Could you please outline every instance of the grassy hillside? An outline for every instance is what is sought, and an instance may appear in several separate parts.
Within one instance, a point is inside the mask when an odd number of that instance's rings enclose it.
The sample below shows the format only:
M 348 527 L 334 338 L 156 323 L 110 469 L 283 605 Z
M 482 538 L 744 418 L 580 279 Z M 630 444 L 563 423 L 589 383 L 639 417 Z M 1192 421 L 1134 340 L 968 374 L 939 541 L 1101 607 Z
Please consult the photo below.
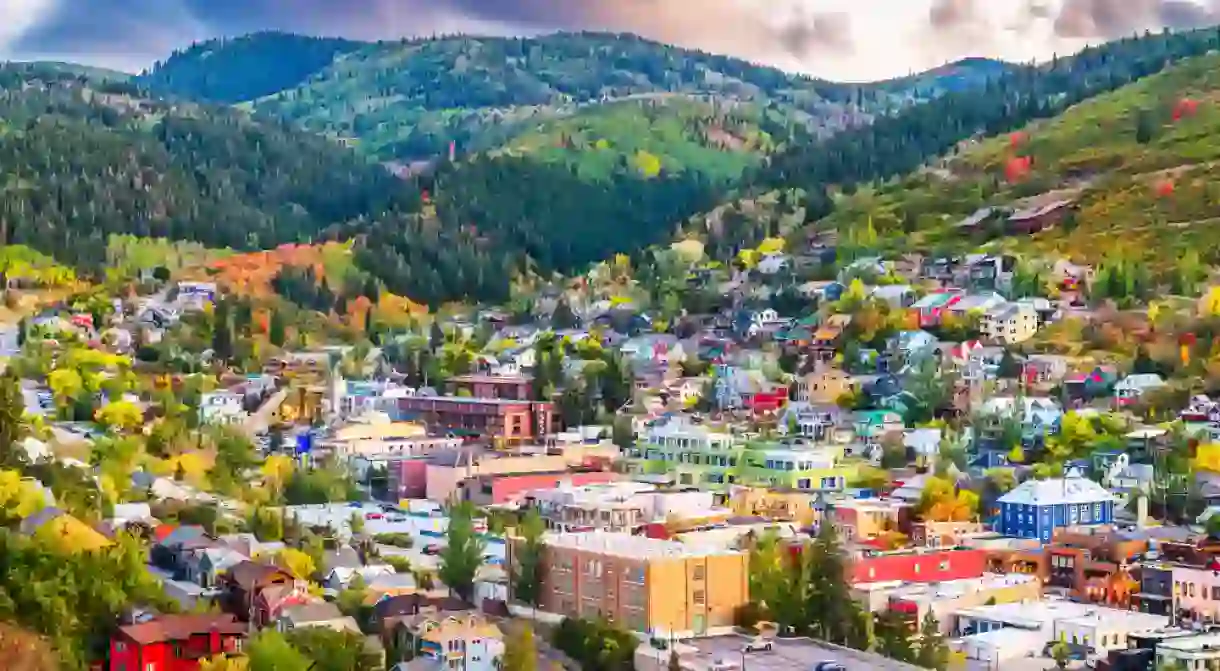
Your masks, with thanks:
M 596 106 L 583 113 L 541 123 L 510 138 L 491 154 L 528 157 L 575 166 L 580 177 L 601 180 L 623 165 L 631 165 L 645 175 L 660 170 L 673 173 L 688 171 L 701 173 L 716 181 L 737 179 L 746 168 L 755 165 L 775 147 L 777 141 L 772 132 L 784 132 L 773 119 L 767 119 L 765 111 L 746 107 L 719 107 L 705 100 L 682 96 L 626 101 Z
M 628 35 L 570 33 L 531 38 L 487 38 L 465 37 L 372 44 L 340 57 L 300 85 L 253 101 L 256 110 L 298 122 L 310 130 L 356 140 L 365 150 L 383 158 L 416 158 L 445 152 L 451 140 L 461 150 L 490 144 L 481 140 L 484 133 L 510 135 L 513 128 L 579 112 L 584 105 L 629 98 L 681 93 L 756 103 L 780 113 L 786 120 L 813 128 L 834 128 L 859 119 L 852 105 L 855 88 L 788 74 L 736 59 L 676 48 Z
M 1030 125 L 1021 132 L 964 144 L 959 153 L 938 166 L 876 189 L 866 189 L 840 200 L 833 215 L 818 224 L 821 229 L 848 230 L 871 218 L 884 245 L 952 250 L 968 249 L 983 240 L 966 236 L 953 225 L 981 206 L 1023 206 L 1038 196 L 1058 193 L 1079 198 L 1079 213 L 1066 225 L 1031 236 L 982 236 L 993 246 L 1061 252 L 1080 260 L 1095 261 L 1112 254 L 1165 266 L 1191 248 L 1213 262 L 1220 261 L 1220 191 L 1215 184 L 1220 147 L 1220 53 L 1190 59 L 1159 74 L 1072 107 L 1057 117 Z M 1022 157 L 1030 157 L 1031 170 L 1013 180 L 1011 162 Z

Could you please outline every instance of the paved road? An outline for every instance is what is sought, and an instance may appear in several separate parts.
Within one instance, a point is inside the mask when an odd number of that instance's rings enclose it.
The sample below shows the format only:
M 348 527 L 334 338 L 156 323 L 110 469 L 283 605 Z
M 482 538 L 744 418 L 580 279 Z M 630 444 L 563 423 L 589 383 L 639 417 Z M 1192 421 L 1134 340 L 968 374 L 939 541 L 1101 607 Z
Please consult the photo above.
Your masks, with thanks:
M 809 639 L 775 639 L 773 651 L 746 653 L 743 658 L 742 646 L 749 638 L 742 636 L 722 636 L 684 641 L 698 650 L 693 657 L 702 668 L 709 668 L 714 660 L 720 659 L 742 667 L 742 671 L 811 671 L 818 662 L 833 661 L 840 663 L 849 671 L 913 671 L 916 667 L 866 653 L 824 647 Z

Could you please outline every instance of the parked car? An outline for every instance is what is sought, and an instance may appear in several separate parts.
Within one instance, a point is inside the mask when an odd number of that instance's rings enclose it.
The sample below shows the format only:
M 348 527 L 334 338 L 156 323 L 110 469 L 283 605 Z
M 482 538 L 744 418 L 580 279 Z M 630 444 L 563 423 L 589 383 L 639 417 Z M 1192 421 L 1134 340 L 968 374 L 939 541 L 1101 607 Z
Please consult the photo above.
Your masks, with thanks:
M 747 642 L 743 645 L 743 651 L 748 653 L 752 652 L 769 651 L 773 650 L 773 644 L 771 640 L 760 637 L 756 637 L 752 640 Z
M 817 663 L 813 668 L 813 671 L 846 671 L 846 667 L 840 663 L 832 660 L 828 660 Z

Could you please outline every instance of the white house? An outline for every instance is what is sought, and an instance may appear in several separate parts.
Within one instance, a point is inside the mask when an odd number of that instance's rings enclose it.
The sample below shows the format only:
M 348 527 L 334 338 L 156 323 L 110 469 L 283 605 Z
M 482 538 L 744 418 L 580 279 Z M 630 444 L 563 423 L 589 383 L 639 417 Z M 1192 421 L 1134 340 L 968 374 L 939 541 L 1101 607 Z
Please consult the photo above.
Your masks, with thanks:
M 241 393 L 228 390 L 218 390 L 220 391 L 207 392 L 201 395 L 199 411 L 201 421 L 208 424 L 239 424 L 247 420 L 249 416 L 244 407 L 245 395 Z
M 1135 402 L 1145 393 L 1154 389 L 1165 386 L 1166 382 L 1160 375 L 1152 373 L 1130 375 L 1117 382 L 1114 388 L 1114 392 L 1118 403 L 1123 405 Z
M 791 265 L 791 258 L 786 254 L 779 252 L 767 252 L 758 262 L 756 268 L 760 273 L 768 275 L 774 275 L 790 267 Z

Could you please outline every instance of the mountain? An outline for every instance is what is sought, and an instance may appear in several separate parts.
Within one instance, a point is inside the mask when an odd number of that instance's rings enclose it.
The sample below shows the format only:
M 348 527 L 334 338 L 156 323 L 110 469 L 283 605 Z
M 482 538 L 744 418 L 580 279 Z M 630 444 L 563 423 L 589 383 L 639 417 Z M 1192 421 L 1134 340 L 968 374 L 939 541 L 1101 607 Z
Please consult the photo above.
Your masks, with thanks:
M 255 99 L 299 86 L 310 76 L 333 63 L 336 58 L 367 45 L 361 42 L 335 38 L 319 38 L 279 32 L 261 32 L 234 38 L 223 38 L 194 44 L 185 50 L 176 51 L 167 59 L 135 78 L 139 84 L 159 94 L 201 101 L 231 104 Z
M 890 80 L 875 83 L 874 86 L 888 92 L 906 95 L 916 99 L 922 99 L 945 93 L 957 93 L 981 87 L 987 83 L 1028 67 L 988 58 L 965 58 L 924 72 Z
M 98 82 L 38 66 L 12 65 L 0 67 L 0 188 L 0 236 L 4 243 L 26 244 L 66 262 L 96 269 L 103 265 L 107 236 L 120 233 L 199 241 L 210 246 L 249 249 L 314 238 L 334 224 L 391 210 L 417 208 L 418 193 L 382 168 L 322 138 L 258 120 L 236 110 L 150 99 L 126 82 Z
M 1076 105 L 1047 120 L 1032 123 L 1018 133 L 971 142 L 941 164 L 876 189 L 865 189 L 841 200 L 834 214 L 818 224 L 819 229 L 846 232 L 862 219 L 871 218 L 882 248 L 961 252 L 985 243 L 995 248 L 1058 253 L 1082 262 L 1098 263 L 1120 259 L 1141 264 L 1155 272 L 1168 271 L 1189 252 L 1209 263 L 1220 263 L 1220 193 L 1215 186 L 1220 164 L 1220 55 L 1213 53 L 1181 62 L 1163 72 Z M 981 208 L 1017 209 L 1059 199 L 1074 199 L 1078 210 L 1061 225 L 1030 236 L 1009 233 L 1000 216 L 966 230 L 956 224 Z
M 359 149 L 383 159 L 411 160 L 445 153 L 452 141 L 462 153 L 491 146 L 485 135 L 500 139 L 545 120 L 575 115 L 603 103 L 631 99 L 662 99 L 682 96 L 713 98 L 727 106 L 756 105 L 780 122 L 814 131 L 839 129 L 869 119 L 868 112 L 884 107 L 886 100 L 855 100 L 857 87 L 817 80 L 723 56 L 672 47 L 630 35 L 594 33 L 562 33 L 533 38 L 459 37 L 365 44 L 355 49 L 324 42 L 318 45 L 277 34 L 260 34 L 237 40 L 199 44 L 159 65 L 141 81 L 157 92 L 236 103 L 235 91 L 245 91 L 244 102 L 260 113 L 296 122 L 306 129 L 352 141 Z M 247 82 L 267 61 L 275 53 L 279 67 L 304 77 L 280 77 L 279 89 Z M 333 62 L 318 65 L 327 52 L 333 52 Z M 223 96 L 217 96 L 217 82 L 227 82 Z

